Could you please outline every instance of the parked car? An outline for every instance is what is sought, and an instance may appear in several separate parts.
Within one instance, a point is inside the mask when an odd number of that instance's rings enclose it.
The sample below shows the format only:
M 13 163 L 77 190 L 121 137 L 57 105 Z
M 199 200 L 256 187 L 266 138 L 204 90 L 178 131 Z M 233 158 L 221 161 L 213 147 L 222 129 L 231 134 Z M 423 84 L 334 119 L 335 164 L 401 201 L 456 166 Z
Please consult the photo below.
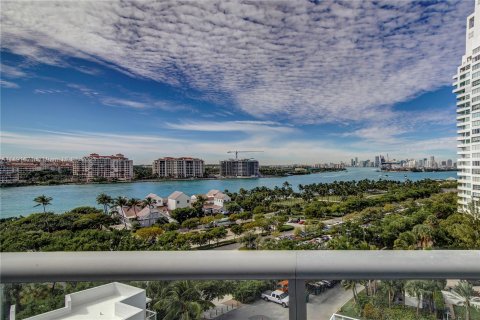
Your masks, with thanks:
M 222 218 L 222 219 L 215 221 L 214 224 L 217 227 L 223 226 L 228 227 L 236 223 L 231 221 L 230 222 L 229 218 Z
M 300 218 L 292 218 L 287 222 L 292 223 L 298 223 L 300 220 Z
M 282 291 L 278 290 L 274 291 L 267 291 L 263 293 L 262 293 L 261 297 L 266 301 L 271 301 L 276 303 L 282 305 L 282 307 L 287 308 L 289 304 L 289 298 L 288 294 Z
M 322 235 L 322 240 L 325 241 L 329 241 L 333 238 L 332 237 L 331 235 L 324 235 L 323 237 Z

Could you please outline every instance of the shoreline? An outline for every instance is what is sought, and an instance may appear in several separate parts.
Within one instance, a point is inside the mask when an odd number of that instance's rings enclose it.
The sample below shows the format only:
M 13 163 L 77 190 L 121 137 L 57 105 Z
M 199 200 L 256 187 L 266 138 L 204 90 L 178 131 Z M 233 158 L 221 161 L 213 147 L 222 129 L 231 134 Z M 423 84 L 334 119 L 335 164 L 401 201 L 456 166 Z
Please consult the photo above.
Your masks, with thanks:
M 258 179 L 265 178 L 287 178 L 293 176 L 302 176 L 314 174 L 328 173 L 342 171 L 347 171 L 345 170 L 330 170 L 332 171 L 327 171 L 307 173 L 286 175 L 267 175 L 255 177 L 213 177 L 199 178 L 157 179 L 143 179 L 127 181 L 113 181 L 91 182 L 81 182 L 77 181 L 73 182 L 45 183 L 23 183 L 1 184 L 0 189 L 5 188 L 25 187 L 46 186 L 78 185 L 92 185 L 115 184 L 142 183 L 145 182 L 168 182 L 183 181 L 226 180 Z
M 72 208 L 87 205 L 96 206 L 96 197 L 103 192 L 114 196 L 121 195 L 129 197 L 142 198 L 147 194 L 152 193 L 164 195 L 171 194 L 175 189 L 190 194 L 206 193 L 210 189 L 227 190 L 237 192 L 241 189 L 251 189 L 259 187 L 275 188 L 276 186 L 281 187 L 287 180 L 294 190 L 298 190 L 298 185 L 303 185 L 344 181 L 361 180 L 380 180 L 379 174 L 370 169 L 365 170 L 359 169 L 354 169 L 346 171 L 330 173 L 283 177 L 270 177 L 275 179 L 262 178 L 254 179 L 205 179 L 194 182 L 183 181 L 162 183 L 149 180 L 108 184 L 56 185 L 50 185 L 46 187 L 32 185 L 21 188 L 5 188 L 0 190 L 1 197 L 0 218 L 16 216 L 31 212 L 34 205 L 33 199 L 38 196 L 44 194 L 54 199 L 50 210 L 57 213 L 64 212 Z M 409 173 L 408 175 L 412 181 L 427 179 L 449 181 L 456 177 L 456 173 L 439 172 L 435 173 Z M 403 173 L 392 173 L 385 179 L 395 181 L 404 181 Z M 150 183 L 136 183 L 138 182 L 152 182 Z
M 460 170 L 456 169 L 447 169 L 449 170 L 443 169 L 444 170 L 440 169 L 433 170 L 433 169 L 431 170 L 380 170 L 379 172 L 402 172 L 421 173 L 427 173 L 446 172 L 457 172 Z

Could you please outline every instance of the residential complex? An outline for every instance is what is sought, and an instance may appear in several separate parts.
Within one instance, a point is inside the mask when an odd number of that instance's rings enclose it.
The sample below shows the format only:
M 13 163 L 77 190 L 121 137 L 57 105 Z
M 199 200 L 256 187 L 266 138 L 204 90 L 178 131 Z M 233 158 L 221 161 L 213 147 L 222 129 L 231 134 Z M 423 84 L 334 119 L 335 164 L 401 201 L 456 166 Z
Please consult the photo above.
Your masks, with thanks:
M 73 161 L 73 176 L 81 180 L 90 181 L 97 179 L 116 180 L 127 181 L 133 179 L 133 161 L 126 158 L 123 154 L 119 154 L 108 156 L 103 156 L 93 153 L 88 156 Z
M 252 159 L 231 159 L 225 160 L 220 162 L 220 175 L 224 177 L 255 177 L 259 176 L 259 161 Z
M 158 177 L 171 178 L 200 178 L 204 176 L 205 170 L 204 162 L 202 159 L 187 157 L 176 158 L 170 157 L 164 157 L 166 158 L 161 158 L 154 161 L 152 167 L 152 171 L 153 175 L 157 175 Z
M 457 74 L 453 76 L 453 91 L 457 96 L 457 140 L 458 160 L 457 165 L 459 170 L 458 175 L 458 200 L 459 210 L 468 211 L 469 204 L 480 197 L 480 27 L 480 13 L 478 1 L 475 1 L 475 12 L 468 16 L 466 22 L 466 40 L 465 53 L 462 57 L 461 64 L 457 70 Z
M 189 208 L 201 198 L 203 202 L 202 210 L 207 214 L 226 213 L 225 205 L 232 200 L 228 195 L 218 190 L 211 190 L 206 194 L 199 194 L 190 196 L 180 191 L 176 191 L 172 193 L 167 197 L 163 198 L 153 193 L 148 194 L 145 199 L 150 198 L 153 200 L 150 205 L 146 206 L 141 204 L 135 205 L 112 206 L 110 209 L 112 214 L 119 215 L 122 221 L 122 225 L 131 228 L 133 222 L 137 222 L 142 227 L 149 227 L 163 220 L 163 222 L 178 222 L 172 218 L 171 213 L 177 209 Z
M 156 320 L 156 313 L 147 309 L 147 304 L 152 300 L 146 297 L 146 290 L 132 286 L 116 282 L 107 284 L 70 294 L 65 296 L 65 307 L 31 317 L 26 319 L 32 320 L 68 319 L 77 320 L 106 319 L 131 320 Z M 15 319 L 14 310 L 11 310 L 10 319 Z
M 21 159 L 4 159 L 0 160 L 0 183 L 2 184 L 15 183 L 25 181 L 32 172 L 48 170 L 66 174 L 67 175 L 71 175 L 73 167 L 73 162 L 70 160 L 55 159 L 39 158 L 23 158 Z

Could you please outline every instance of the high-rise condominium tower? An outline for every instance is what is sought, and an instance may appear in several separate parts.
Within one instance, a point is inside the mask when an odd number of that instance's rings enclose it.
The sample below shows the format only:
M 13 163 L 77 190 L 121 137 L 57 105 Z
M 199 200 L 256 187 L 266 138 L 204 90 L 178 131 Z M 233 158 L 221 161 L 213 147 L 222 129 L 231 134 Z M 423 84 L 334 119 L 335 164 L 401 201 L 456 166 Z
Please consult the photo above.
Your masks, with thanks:
M 457 74 L 453 78 L 454 93 L 457 95 L 457 118 L 458 166 L 459 170 L 458 175 L 458 201 L 459 209 L 463 211 L 469 211 L 469 207 L 473 200 L 477 202 L 480 197 L 480 4 L 479 0 L 475 0 L 475 12 L 468 16 L 466 23 L 466 40 L 465 55 L 463 55 L 461 63 L 457 70 Z

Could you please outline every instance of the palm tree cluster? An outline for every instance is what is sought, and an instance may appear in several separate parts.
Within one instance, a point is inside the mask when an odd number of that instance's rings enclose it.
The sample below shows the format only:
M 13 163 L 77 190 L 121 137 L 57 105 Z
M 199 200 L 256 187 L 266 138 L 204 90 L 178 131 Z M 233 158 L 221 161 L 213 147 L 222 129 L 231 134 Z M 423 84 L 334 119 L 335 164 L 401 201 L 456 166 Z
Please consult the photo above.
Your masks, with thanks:
M 212 302 L 205 299 L 196 282 L 184 280 L 186 281 L 176 281 L 169 285 L 162 288 L 154 305 L 154 309 L 158 312 L 161 319 L 168 320 L 191 320 L 200 319 L 204 311 L 205 311 L 214 306 Z
M 126 218 L 123 214 L 123 208 L 133 209 L 135 215 L 138 219 L 137 212 L 138 208 L 142 208 L 148 207 L 151 213 L 156 204 L 156 200 L 152 198 L 148 197 L 143 200 L 136 198 L 128 198 L 120 196 L 114 198 L 104 193 L 100 193 L 96 199 L 98 204 L 103 206 L 105 214 L 118 215 L 126 226 L 127 222 Z
M 372 280 L 343 280 L 342 287 L 346 290 L 352 290 L 354 302 L 360 313 L 377 314 L 386 313 L 386 308 L 390 309 L 395 304 L 405 305 L 405 296 L 406 294 L 417 299 L 416 314 L 417 318 L 421 319 L 420 309 L 427 311 L 431 314 L 435 314 L 435 312 L 443 312 L 443 304 L 439 306 L 434 298 L 438 293 L 441 296 L 440 290 L 444 289 L 446 281 L 428 280 L 411 280 L 407 281 L 399 280 L 382 281 Z M 360 300 L 359 289 L 363 286 L 365 288 L 365 292 Z M 465 294 L 467 295 L 472 293 L 467 290 Z M 464 288 L 464 283 L 461 287 Z

